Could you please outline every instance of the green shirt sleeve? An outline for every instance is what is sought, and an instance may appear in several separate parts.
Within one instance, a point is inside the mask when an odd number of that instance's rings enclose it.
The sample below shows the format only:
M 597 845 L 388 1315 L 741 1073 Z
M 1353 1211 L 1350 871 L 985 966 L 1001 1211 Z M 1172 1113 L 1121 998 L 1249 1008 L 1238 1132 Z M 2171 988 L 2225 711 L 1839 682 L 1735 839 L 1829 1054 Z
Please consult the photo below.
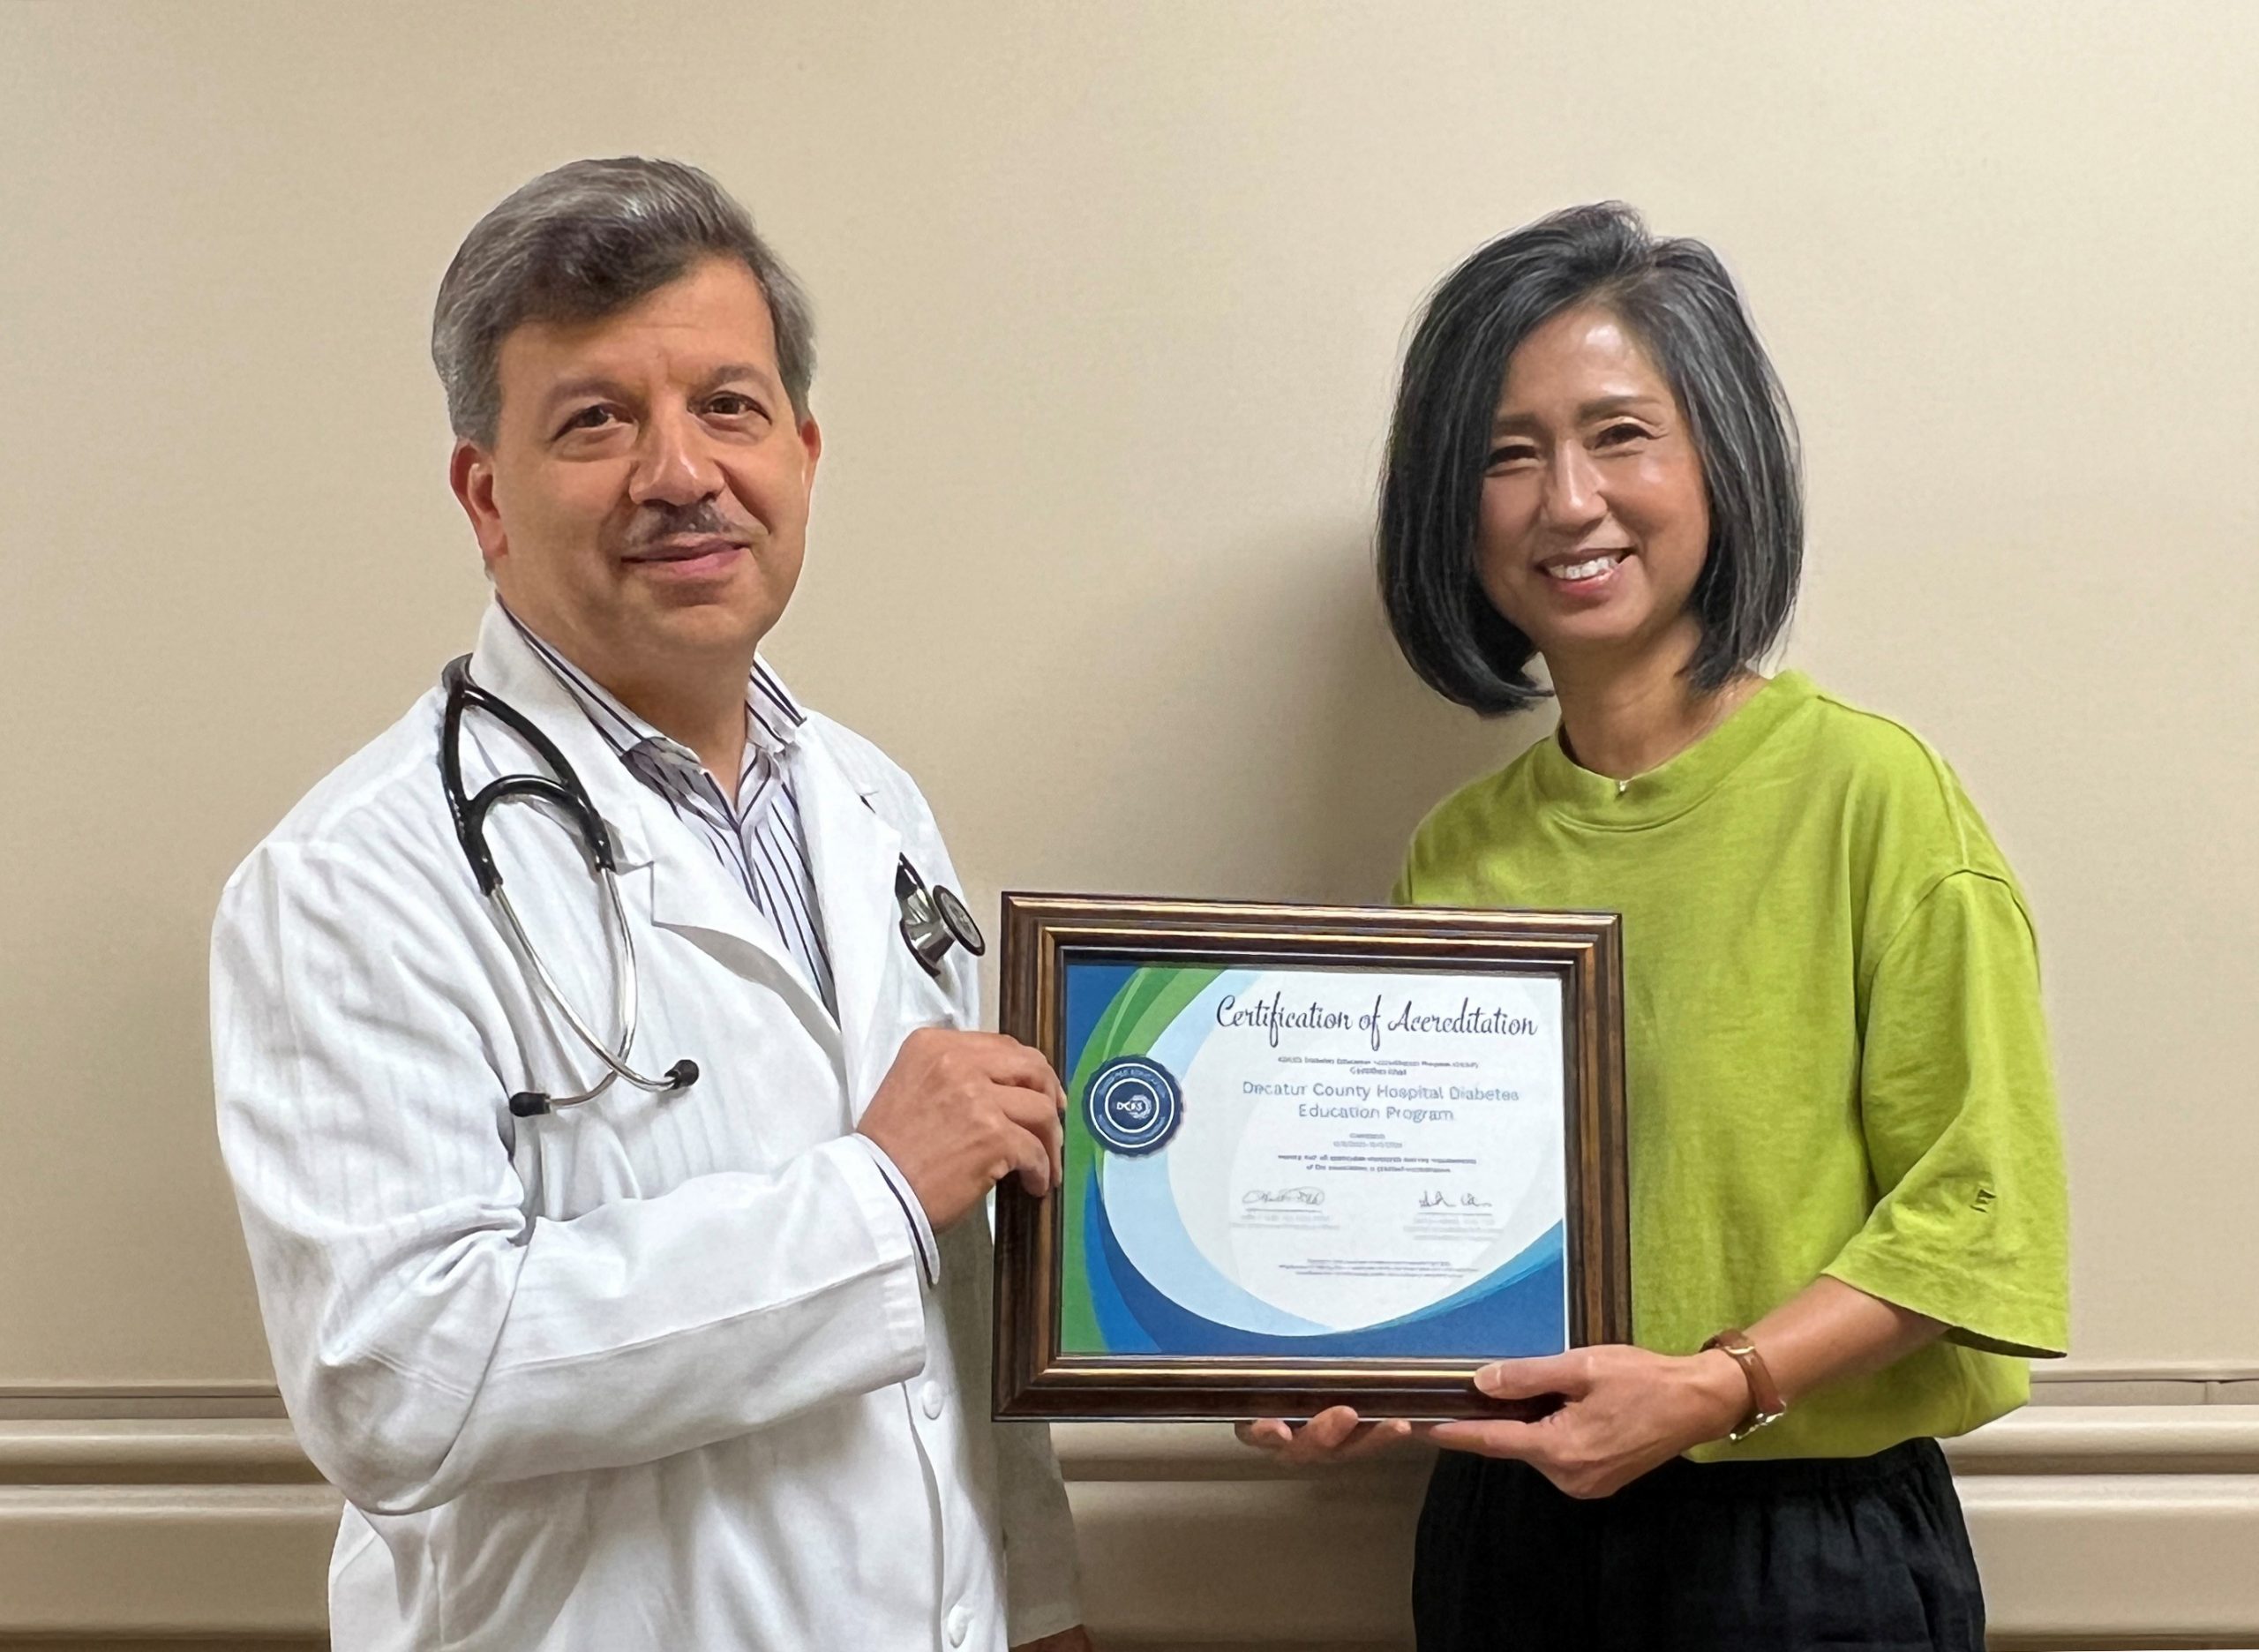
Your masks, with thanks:
M 2013 885 L 1988 873 L 1952 872 L 1925 894 L 1888 944 L 1870 983 L 1861 1051 L 1860 1115 L 1879 1200 L 1865 1225 L 1842 1249 L 1826 1272 L 1858 1289 L 1945 1323 L 1950 1340 L 1982 1350 L 2039 1357 L 2067 1350 L 2068 1217 L 2063 1159 L 2031 925 Z

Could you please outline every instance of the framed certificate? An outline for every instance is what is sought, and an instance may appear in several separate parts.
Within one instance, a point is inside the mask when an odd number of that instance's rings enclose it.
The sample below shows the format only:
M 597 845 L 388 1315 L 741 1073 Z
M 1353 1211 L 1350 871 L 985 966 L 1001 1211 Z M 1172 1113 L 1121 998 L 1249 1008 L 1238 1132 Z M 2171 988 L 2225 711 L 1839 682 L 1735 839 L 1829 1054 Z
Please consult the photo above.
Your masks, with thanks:
M 1003 900 L 1002 1028 L 1046 1054 L 1069 1092 L 1062 1183 L 1039 1200 L 1008 1180 L 998 1189 L 994 1401 L 997 1417 L 1077 1419 L 1305 1417 L 1339 1402 L 1373 1416 L 1450 1418 L 1529 1412 L 1480 1395 L 1469 1378 L 1486 1361 L 1630 1338 L 1619 920 L 1613 914 L 1268 905 L 1007 894 Z

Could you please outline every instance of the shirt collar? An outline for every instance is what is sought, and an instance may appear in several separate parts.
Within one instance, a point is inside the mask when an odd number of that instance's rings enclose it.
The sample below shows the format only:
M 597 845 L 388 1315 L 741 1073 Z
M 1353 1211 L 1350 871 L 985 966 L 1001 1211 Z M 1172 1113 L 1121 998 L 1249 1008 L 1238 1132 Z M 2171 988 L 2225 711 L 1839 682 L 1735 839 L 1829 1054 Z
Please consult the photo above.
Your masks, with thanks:
M 789 750 L 795 745 L 807 715 L 766 664 L 756 657 L 749 677 L 747 703 L 749 736 L 776 754 Z
M 1586 826 L 1610 830 L 1634 830 L 1662 824 L 1694 807 L 1718 789 L 1740 765 L 1819 694 L 1814 685 L 1801 672 L 1785 671 L 1774 677 L 1693 745 L 1645 773 L 1620 781 L 1582 768 L 1567 754 L 1559 729 L 1531 748 L 1529 770 L 1539 796 L 1565 815 Z
M 527 643 L 558 678 L 608 744 L 623 759 L 640 750 L 699 766 L 697 755 L 644 719 L 537 635 L 498 599 L 498 606 Z M 765 663 L 756 658 L 748 678 L 746 703 L 748 744 L 777 758 L 793 747 L 807 715 Z

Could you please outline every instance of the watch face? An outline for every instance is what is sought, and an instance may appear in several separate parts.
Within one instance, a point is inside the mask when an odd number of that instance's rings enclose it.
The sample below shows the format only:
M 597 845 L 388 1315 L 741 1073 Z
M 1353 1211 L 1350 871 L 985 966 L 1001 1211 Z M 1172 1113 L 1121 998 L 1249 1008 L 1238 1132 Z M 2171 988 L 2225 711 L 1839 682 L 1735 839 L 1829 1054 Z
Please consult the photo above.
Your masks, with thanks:
M 972 915 L 954 891 L 944 886 L 935 885 L 929 890 L 937 912 L 955 939 L 970 953 L 979 957 L 985 952 L 985 939 Z

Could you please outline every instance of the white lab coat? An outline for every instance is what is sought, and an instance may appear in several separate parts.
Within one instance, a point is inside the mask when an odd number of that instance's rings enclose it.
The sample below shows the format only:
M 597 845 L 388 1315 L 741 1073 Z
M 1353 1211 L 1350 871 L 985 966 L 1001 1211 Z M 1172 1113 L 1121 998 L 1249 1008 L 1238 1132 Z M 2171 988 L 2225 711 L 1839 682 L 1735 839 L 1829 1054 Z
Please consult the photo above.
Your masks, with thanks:
M 852 1125 L 913 1028 L 976 1024 L 977 978 L 959 950 L 937 984 L 897 935 L 897 855 L 935 882 L 957 880 L 917 788 L 871 744 L 813 714 L 785 759 L 803 816 L 840 1010 L 836 1022 L 701 836 L 629 773 L 497 608 L 483 626 L 473 676 L 532 718 L 565 752 L 612 830 L 641 967 L 640 1070 L 694 1058 L 702 1075 L 686 1093 L 652 1098 L 619 1083 L 590 1105 L 520 1122 L 506 1108 L 514 1090 L 582 1088 L 594 1058 L 552 1027 L 475 885 L 451 827 L 437 770 L 439 691 L 318 785 L 229 882 L 214 936 L 214 1040 L 221 1145 L 235 1183 L 281 1389 L 309 1456 L 349 1498 L 331 1568 L 332 1634 L 337 1649 L 995 1651 L 1078 1622 L 1072 1534 L 1046 1432 L 988 1421 L 989 1237 L 977 1213 L 941 1235 L 942 1285 L 928 1289 L 904 1212 Z M 524 805 L 492 817 L 506 887 L 574 1005 L 602 1032 L 613 1026 L 598 888 L 565 832 Z M 466 785 L 529 766 L 516 739 L 477 713 L 466 720 Z

